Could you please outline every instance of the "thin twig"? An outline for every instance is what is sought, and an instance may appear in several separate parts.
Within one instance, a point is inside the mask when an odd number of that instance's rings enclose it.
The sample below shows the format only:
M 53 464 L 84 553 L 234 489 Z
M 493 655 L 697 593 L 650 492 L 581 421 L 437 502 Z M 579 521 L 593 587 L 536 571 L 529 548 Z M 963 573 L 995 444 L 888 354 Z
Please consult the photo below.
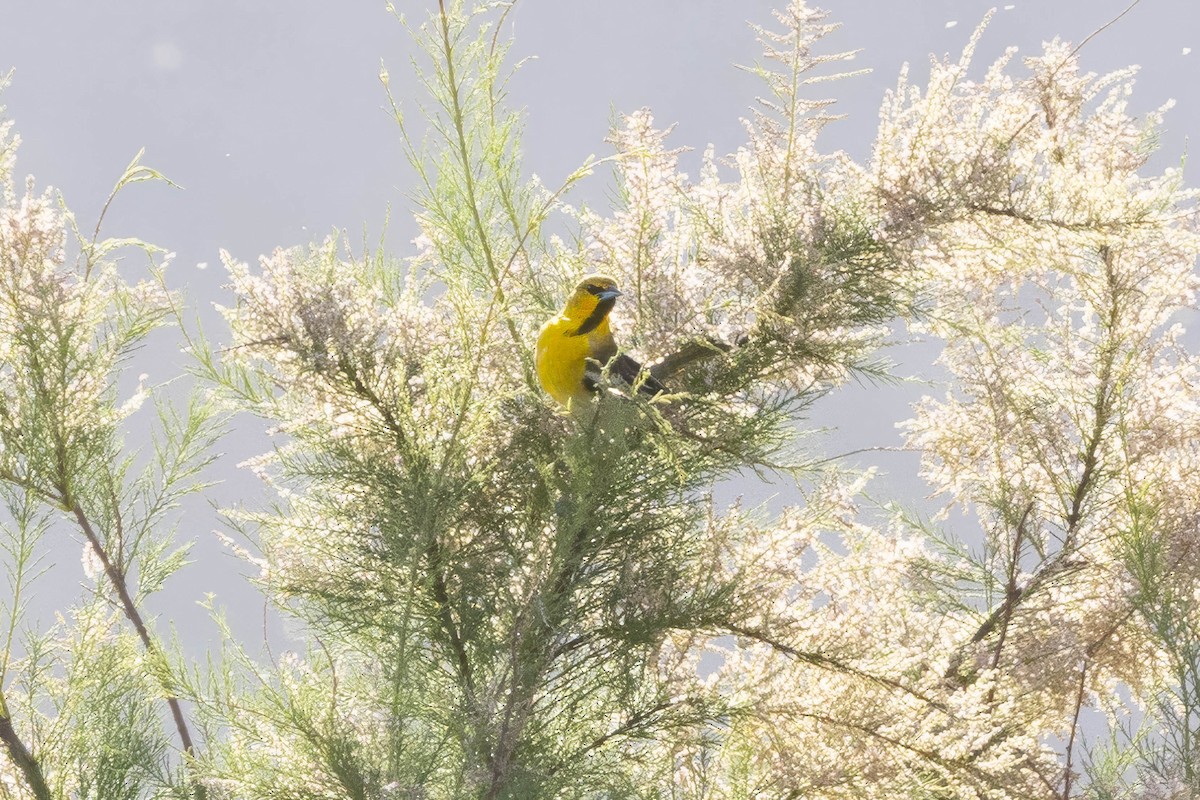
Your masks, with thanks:
M 1140 4 L 1141 0 L 1133 0 L 1133 2 L 1116 16 L 1084 38 L 1067 56 L 1056 68 L 1052 74 L 1053 77 L 1068 61 L 1076 55 L 1094 38 L 1120 20 Z
M 504 311 L 506 325 L 512 338 L 518 355 L 523 356 L 522 363 L 528 385 L 534 385 L 532 366 L 523 340 L 509 312 L 509 306 L 486 227 L 481 216 L 473 172 L 473 162 L 468 149 L 468 140 L 464 126 L 465 116 L 461 101 L 454 60 L 454 47 L 451 41 L 449 16 L 444 0 L 439 0 L 439 5 L 443 50 L 446 66 L 446 84 L 451 103 L 450 109 L 454 126 L 467 203 L 494 289 L 496 297 Z
M 1069 800 L 1073 779 L 1072 761 L 1073 757 L 1073 749 L 1079 727 L 1079 720 L 1085 697 L 1087 666 L 1087 661 L 1080 667 L 1079 678 L 1079 683 L 1072 722 L 1065 752 L 1065 759 L 1062 796 L 1063 800 Z

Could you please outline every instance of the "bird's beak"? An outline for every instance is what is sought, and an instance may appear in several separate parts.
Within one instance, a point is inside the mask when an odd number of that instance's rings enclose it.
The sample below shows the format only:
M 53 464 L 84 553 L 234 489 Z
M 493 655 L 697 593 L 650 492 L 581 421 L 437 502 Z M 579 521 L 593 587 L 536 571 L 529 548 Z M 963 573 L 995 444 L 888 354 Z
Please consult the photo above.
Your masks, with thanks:
M 611 289 L 600 292 L 597 296 L 601 301 L 614 300 L 623 294 L 615 289 Z

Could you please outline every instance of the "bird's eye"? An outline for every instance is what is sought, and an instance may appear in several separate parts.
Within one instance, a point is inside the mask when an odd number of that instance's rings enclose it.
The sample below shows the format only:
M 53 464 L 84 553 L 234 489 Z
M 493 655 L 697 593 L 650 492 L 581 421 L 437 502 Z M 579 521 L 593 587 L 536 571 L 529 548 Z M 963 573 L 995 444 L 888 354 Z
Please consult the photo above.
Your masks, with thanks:
M 605 290 L 601 286 L 594 284 L 590 284 L 586 287 L 588 292 L 594 295 L 598 295 Z

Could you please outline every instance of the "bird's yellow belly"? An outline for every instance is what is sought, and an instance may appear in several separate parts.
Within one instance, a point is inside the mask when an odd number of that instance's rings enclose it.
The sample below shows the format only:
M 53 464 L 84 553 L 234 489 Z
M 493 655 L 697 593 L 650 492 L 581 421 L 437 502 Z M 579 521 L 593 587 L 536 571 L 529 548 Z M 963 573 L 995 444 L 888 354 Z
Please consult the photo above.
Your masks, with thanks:
M 563 331 L 550 324 L 541 333 L 538 340 L 535 359 L 538 377 L 543 389 L 562 405 L 569 405 L 571 400 L 587 397 L 589 393 L 583 382 L 589 349 L 588 336 L 567 336 Z

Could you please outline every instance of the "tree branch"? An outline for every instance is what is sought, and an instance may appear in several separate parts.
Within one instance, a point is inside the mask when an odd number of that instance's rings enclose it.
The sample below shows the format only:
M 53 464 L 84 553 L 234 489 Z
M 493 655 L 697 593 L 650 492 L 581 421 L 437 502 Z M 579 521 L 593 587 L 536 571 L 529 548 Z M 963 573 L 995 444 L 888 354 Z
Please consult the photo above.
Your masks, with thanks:
M 918 699 L 939 711 L 950 713 L 945 704 L 894 679 L 867 673 L 838 659 L 818 653 L 803 651 L 782 642 L 761 631 L 734 625 L 721 625 L 721 631 L 762 643 L 782 654 L 801 662 L 833 671 L 851 675 L 887 688 L 902 692 Z
M 454 617 L 450 602 L 449 588 L 443 570 L 443 560 L 441 547 L 435 535 L 430 534 L 425 550 L 431 576 L 431 593 L 437 608 L 437 619 L 449 641 L 455 668 L 464 691 L 468 707 L 474 707 L 475 689 L 473 672 L 463 636 Z M 381 417 L 385 427 L 391 434 L 398 451 L 403 454 L 410 450 L 408 439 L 399 421 L 383 398 L 364 382 L 352 363 L 344 358 L 339 361 L 338 368 L 343 378 L 349 382 L 355 396 L 367 401 Z
M 39 762 L 22 740 L 14 729 L 5 698 L 0 691 L 0 739 L 12 763 L 19 769 L 36 800 L 54 800 Z
M 1112 413 L 1113 389 L 1113 367 L 1116 356 L 1116 346 L 1111 335 L 1117 325 L 1121 311 L 1119 285 L 1116 277 L 1113 251 L 1107 246 L 1101 246 L 1097 252 L 1104 265 L 1109 302 L 1104 321 L 1107 337 L 1099 347 L 1101 359 L 1099 381 L 1092 406 L 1093 422 L 1090 430 L 1081 435 L 1087 441 L 1079 455 L 1082 471 L 1064 507 L 1065 526 L 1062 544 L 1058 552 L 1037 571 L 1027 584 L 1014 592 L 1010 589 L 1001 605 L 990 614 L 971 637 L 970 644 L 977 644 L 989 636 L 1000 623 L 1006 626 L 1015 608 L 1052 578 L 1081 566 L 1086 562 L 1073 558 L 1079 525 L 1083 518 L 1084 504 L 1094 488 L 1098 475 L 1100 446 Z M 944 675 L 947 679 L 954 678 L 965 656 L 965 647 L 952 660 Z M 1019 529 L 1025 525 L 1028 510 Z
M 624 722 L 615 728 L 597 737 L 587 744 L 568 755 L 547 770 L 547 776 L 553 776 L 569 764 L 576 762 L 588 754 L 600 748 L 612 739 L 627 735 L 641 726 L 653 720 L 656 715 L 676 705 L 680 705 L 681 701 L 675 700 L 663 700 L 632 715 Z
M 147 627 L 130 593 L 124 572 L 113 563 L 89 519 L 79 503 L 68 498 L 67 505 L 101 563 L 110 582 L 117 594 L 125 616 L 133 626 L 147 653 L 156 659 L 164 656 L 150 635 Z M 164 686 L 167 691 L 166 701 L 169 707 L 185 753 L 190 757 L 195 755 L 193 742 L 179 700 L 168 687 Z
M 1005 592 L 1005 600 L 1002 606 L 1003 614 L 1000 621 L 1001 627 L 993 655 L 992 668 L 996 669 L 999 665 L 1003 649 L 1007 636 L 1014 606 L 1021 591 L 1017 584 L 1018 570 L 1026 532 L 1026 525 L 1035 505 L 1031 501 L 1026 506 L 1017 525 L 1009 563 Z M 989 690 L 987 699 L 989 703 L 994 702 L 995 692 L 995 685 Z
M 1078 689 L 1070 731 L 1065 753 L 1065 761 L 1063 775 L 1063 788 L 1061 797 L 1065 800 L 1069 800 L 1074 776 L 1072 767 L 1073 763 L 1073 749 L 1079 727 L 1079 720 L 1085 697 L 1087 669 L 1086 661 L 1080 668 Z
M 1069 558 L 1069 553 L 1060 551 L 1022 587 L 1007 595 L 1004 601 L 990 613 L 971 638 L 968 646 L 978 644 L 988 637 L 1002 621 L 1006 626 L 1015 609 L 1054 578 L 1061 575 L 1084 566 L 1085 562 Z M 963 647 L 951 660 L 943 675 L 947 679 L 953 679 L 957 677 L 958 670 L 965 658 L 967 647 Z
M 438 608 L 438 619 L 450 643 L 455 662 L 455 667 L 465 693 L 468 707 L 473 707 L 475 699 L 475 688 L 472 668 L 463 637 L 459 629 L 451 608 L 448 587 L 442 571 L 441 549 L 436 537 L 431 534 L 426 550 L 426 556 L 430 563 L 430 572 L 432 576 L 432 594 Z

